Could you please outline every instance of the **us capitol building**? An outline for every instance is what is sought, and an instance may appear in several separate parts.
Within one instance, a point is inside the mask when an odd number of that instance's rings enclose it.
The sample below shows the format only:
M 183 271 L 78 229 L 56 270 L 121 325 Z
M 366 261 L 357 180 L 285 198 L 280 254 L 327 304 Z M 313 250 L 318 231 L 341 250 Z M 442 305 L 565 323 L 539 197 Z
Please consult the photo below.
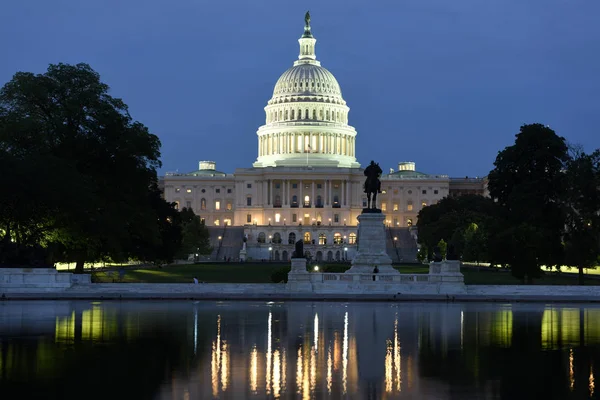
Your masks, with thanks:
M 357 250 L 357 218 L 367 201 L 363 188 L 365 177 L 356 157 L 356 129 L 349 124 L 349 110 L 336 77 L 317 60 L 315 50 L 316 40 L 311 31 L 310 16 L 307 12 L 303 36 L 298 39 L 300 50 L 298 59 L 276 82 L 272 97 L 265 106 L 266 122 L 258 130 L 258 156 L 251 168 L 237 168 L 233 174 L 217 171 L 215 161 L 200 161 L 198 170 L 186 174 L 168 173 L 163 178 L 165 199 L 180 208 L 190 208 L 203 219 L 209 228 L 214 249 L 211 258 L 238 260 L 243 246 L 245 250 L 243 257 L 252 260 L 289 260 L 295 241 L 303 237 L 307 254 L 316 261 L 351 259 Z M 433 175 L 417 172 L 413 162 L 400 162 L 397 169 L 381 176 L 381 193 L 376 201 L 386 217 L 386 231 L 389 235 L 387 249 L 394 262 L 413 261 L 416 255 L 415 226 L 419 210 L 445 197 L 469 193 L 485 194 L 486 186 L 482 178 L 450 178 L 446 175 Z

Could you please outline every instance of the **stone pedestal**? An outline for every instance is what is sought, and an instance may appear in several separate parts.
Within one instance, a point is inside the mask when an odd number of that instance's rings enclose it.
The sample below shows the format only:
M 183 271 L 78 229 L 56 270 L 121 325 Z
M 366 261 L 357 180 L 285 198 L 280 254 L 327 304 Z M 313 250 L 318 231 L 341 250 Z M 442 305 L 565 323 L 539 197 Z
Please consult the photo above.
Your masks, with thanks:
M 464 275 L 460 271 L 460 260 L 444 260 L 440 262 L 431 262 L 429 268 L 429 275 L 439 277 L 439 282 L 448 283 L 455 283 L 464 284 Z
M 391 266 L 392 261 L 386 251 L 386 236 L 384 223 L 385 215 L 379 212 L 372 212 L 366 213 L 364 212 L 357 218 L 359 222 L 358 229 L 358 250 L 356 255 L 352 261 L 352 267 L 346 273 L 372 274 L 375 266 L 379 268 L 379 273 L 386 274 L 401 274 Z
M 291 258 L 291 270 L 288 274 L 288 278 L 287 289 L 294 291 L 312 291 L 313 287 L 310 279 L 310 275 L 306 268 L 307 259 L 303 258 Z
M 247 258 L 247 253 L 246 249 L 241 249 L 239 255 L 239 259 L 241 262 L 245 262 Z

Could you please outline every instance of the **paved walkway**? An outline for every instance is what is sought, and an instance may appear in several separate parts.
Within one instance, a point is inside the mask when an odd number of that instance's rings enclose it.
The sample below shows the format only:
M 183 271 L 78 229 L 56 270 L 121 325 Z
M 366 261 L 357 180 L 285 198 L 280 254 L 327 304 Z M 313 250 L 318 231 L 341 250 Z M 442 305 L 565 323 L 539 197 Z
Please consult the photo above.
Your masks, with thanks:
M 600 286 L 477 285 L 465 286 L 461 290 L 441 291 L 430 285 L 389 285 L 379 290 L 372 287 L 357 287 L 346 293 L 322 288 L 319 293 L 304 291 L 291 291 L 283 284 L 122 284 L 104 284 L 76 285 L 67 289 L 52 289 L 28 288 L 12 289 L 0 288 L 0 299 L 6 300 L 15 299 L 127 299 L 190 299 L 223 300 L 327 300 L 350 301 L 478 301 L 513 302 L 517 301 L 556 302 L 600 302 Z

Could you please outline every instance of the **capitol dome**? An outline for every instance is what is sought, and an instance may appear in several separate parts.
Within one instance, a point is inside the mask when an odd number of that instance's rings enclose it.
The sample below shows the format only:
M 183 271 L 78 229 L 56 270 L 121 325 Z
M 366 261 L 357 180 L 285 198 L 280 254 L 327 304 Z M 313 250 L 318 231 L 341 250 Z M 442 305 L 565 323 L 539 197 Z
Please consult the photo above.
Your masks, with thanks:
M 275 84 L 272 97 L 265 108 L 266 123 L 257 130 L 259 141 L 259 155 L 253 167 L 300 166 L 314 166 L 356 168 L 360 167 L 355 158 L 355 144 L 356 130 L 348 122 L 349 108 L 343 98 L 340 86 L 333 74 L 321 65 L 315 54 L 316 39 L 311 35 L 310 16 L 307 12 L 303 36 L 298 40 L 300 47 L 300 53 L 293 66 L 284 72 Z

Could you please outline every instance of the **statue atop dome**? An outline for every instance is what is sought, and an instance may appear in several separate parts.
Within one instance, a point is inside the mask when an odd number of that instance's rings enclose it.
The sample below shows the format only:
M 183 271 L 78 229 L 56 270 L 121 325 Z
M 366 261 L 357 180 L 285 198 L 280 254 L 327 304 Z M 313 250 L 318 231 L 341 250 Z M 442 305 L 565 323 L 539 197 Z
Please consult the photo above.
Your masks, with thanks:
M 305 15 L 305 26 L 306 28 L 310 28 L 310 24 L 311 18 L 310 13 L 308 10 Z

